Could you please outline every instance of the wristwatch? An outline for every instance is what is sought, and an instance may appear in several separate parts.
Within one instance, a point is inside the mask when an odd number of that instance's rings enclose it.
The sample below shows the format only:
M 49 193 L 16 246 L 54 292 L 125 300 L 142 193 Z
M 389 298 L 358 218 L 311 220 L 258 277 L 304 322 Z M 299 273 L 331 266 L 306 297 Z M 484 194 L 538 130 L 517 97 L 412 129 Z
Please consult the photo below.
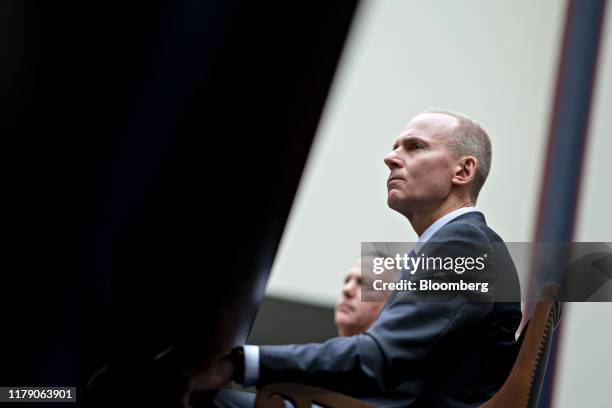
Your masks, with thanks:
M 234 366 L 234 371 L 233 375 L 234 381 L 240 384 L 244 384 L 245 368 L 245 360 L 244 347 L 240 346 L 232 349 L 232 350 L 229 356 L 230 360 Z

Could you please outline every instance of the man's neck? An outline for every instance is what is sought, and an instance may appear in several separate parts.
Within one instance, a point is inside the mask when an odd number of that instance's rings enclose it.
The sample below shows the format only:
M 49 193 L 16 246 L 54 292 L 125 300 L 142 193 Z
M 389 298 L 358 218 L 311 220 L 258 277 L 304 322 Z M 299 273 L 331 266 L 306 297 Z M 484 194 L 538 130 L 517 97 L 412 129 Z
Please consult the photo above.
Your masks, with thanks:
M 414 211 L 407 216 L 408 219 L 412 226 L 412 227 L 419 237 L 426 231 L 426 229 L 443 216 L 455 210 L 466 207 L 473 207 L 474 203 L 470 200 L 461 202 L 447 203 L 432 209 L 424 209 L 420 211 Z

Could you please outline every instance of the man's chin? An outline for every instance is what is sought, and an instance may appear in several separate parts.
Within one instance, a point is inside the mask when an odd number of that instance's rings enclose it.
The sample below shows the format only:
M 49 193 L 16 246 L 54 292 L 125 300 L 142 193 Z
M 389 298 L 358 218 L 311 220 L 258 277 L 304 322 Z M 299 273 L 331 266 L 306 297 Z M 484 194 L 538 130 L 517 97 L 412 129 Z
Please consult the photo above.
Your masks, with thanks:
M 407 205 L 409 200 L 405 197 L 400 197 L 400 195 L 389 192 L 387 200 L 387 204 L 389 208 L 401 214 L 405 214 L 409 206 Z
M 353 324 L 354 323 L 352 315 L 352 313 L 344 310 L 337 310 L 335 314 L 335 320 L 336 324 L 349 325 Z
M 398 193 L 391 190 L 388 194 L 387 200 L 387 204 L 389 208 L 397 211 L 399 207 L 401 201 Z

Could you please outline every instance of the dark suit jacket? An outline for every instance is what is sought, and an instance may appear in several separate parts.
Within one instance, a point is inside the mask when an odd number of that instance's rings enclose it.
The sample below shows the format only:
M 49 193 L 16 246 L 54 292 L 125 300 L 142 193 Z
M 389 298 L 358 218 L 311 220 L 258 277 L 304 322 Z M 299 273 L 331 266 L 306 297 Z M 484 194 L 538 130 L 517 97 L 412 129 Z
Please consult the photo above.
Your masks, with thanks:
M 320 344 L 277 346 L 261 346 L 260 351 L 260 376 L 258 385 L 276 382 L 295 382 L 323 387 L 362 399 L 386 407 L 403 407 L 412 406 L 469 407 L 478 406 L 491 397 L 500 388 L 508 374 L 516 356 L 515 334 L 521 319 L 520 303 L 494 301 L 474 302 L 458 297 L 442 302 L 422 301 L 418 302 L 402 301 L 395 296 L 389 300 L 376 321 L 367 333 L 350 337 L 339 337 Z M 520 296 L 516 269 L 501 238 L 487 226 L 482 213 L 473 212 L 459 216 L 441 228 L 419 252 L 425 252 L 428 256 L 447 255 L 448 248 L 461 247 L 461 254 L 474 257 L 482 256 L 483 245 L 487 246 L 496 263 L 493 269 L 497 280 L 505 285 L 510 285 L 517 301 Z

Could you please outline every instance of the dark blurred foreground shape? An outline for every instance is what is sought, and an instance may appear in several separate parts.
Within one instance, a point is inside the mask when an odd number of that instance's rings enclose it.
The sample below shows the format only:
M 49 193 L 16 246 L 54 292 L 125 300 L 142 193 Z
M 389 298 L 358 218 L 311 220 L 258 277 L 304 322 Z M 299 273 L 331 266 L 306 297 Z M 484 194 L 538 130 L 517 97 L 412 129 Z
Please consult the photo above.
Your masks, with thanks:
M 355 8 L 355 1 L 327 3 L 270 3 L 213 0 L 209 1 L 163 1 L 136 3 L 6 1 L 0 6 L 3 164 L 4 237 L 2 304 L 4 321 L 0 360 L 0 385 L 78 386 L 78 406 L 115 406 L 172 407 L 178 404 L 184 372 L 245 341 L 253 321 Z

